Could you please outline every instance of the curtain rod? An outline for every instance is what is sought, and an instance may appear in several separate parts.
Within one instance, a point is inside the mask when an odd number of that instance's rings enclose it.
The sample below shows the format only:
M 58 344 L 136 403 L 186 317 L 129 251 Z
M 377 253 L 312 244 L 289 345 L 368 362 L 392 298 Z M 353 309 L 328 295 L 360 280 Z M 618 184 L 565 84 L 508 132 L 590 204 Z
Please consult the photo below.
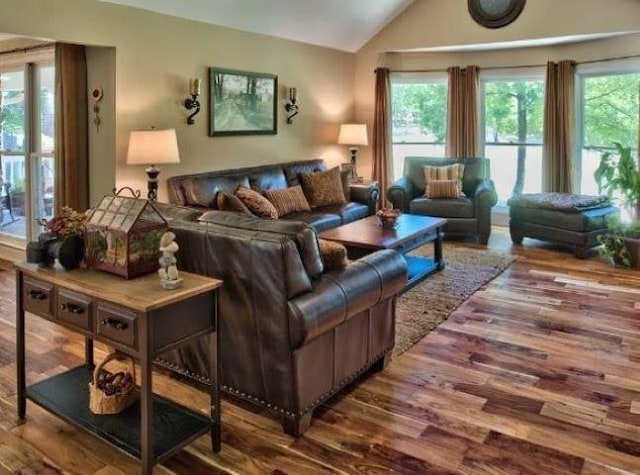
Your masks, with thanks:
M 576 62 L 577 65 L 598 63 L 603 62 L 615 61 L 619 60 L 640 58 L 640 55 L 625 55 L 627 56 L 622 56 L 597 60 L 592 60 Z M 546 67 L 546 62 L 545 64 L 500 66 L 490 67 L 481 67 L 480 69 L 488 69 L 495 70 L 521 68 L 529 68 Z M 417 70 L 402 70 L 390 69 L 390 73 L 446 73 L 448 69 Z
M 16 48 L 9 50 L 4 51 L 0 51 L 0 55 L 9 54 L 32 51 L 33 50 L 42 49 L 50 47 L 55 46 L 55 42 L 50 42 L 32 46 L 20 48 Z

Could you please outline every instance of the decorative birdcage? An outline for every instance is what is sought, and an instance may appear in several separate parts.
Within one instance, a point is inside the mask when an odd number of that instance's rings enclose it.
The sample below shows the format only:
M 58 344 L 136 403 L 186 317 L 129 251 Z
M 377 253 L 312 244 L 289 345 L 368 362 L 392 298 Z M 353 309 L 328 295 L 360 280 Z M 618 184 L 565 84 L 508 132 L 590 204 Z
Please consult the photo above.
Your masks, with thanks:
M 98 269 L 120 275 L 128 279 L 145 274 L 157 271 L 159 267 L 159 244 L 161 236 L 168 228 L 167 222 L 150 201 L 115 194 L 111 196 L 105 196 L 97 207 L 91 210 L 85 225 L 85 260 L 87 267 Z

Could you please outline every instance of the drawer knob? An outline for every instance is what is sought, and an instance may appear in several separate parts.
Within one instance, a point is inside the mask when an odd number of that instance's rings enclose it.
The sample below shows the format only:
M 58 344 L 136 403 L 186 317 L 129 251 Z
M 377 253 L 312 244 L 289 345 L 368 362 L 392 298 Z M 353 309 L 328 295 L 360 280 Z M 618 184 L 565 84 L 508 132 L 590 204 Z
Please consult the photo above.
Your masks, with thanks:
M 61 306 L 62 310 L 71 313 L 79 315 L 84 313 L 85 312 L 84 308 L 79 305 L 78 305 L 71 303 L 63 303 Z
M 45 300 L 47 299 L 47 295 L 43 292 L 38 290 L 30 290 L 28 293 L 28 297 L 35 300 Z
M 121 321 L 116 319 L 106 318 L 101 321 L 102 326 L 108 326 L 115 329 L 120 330 L 122 331 L 127 329 L 128 327 L 128 323 L 124 322 Z

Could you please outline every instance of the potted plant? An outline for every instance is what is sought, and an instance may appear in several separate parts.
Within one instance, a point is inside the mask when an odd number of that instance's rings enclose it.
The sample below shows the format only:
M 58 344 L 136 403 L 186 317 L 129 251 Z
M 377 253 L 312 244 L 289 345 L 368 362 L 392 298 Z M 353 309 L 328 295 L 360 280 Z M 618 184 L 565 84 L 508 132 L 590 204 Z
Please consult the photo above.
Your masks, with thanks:
M 609 220 L 609 231 L 598 238 L 603 245 L 603 254 L 613 258 L 616 263 L 629 267 L 640 268 L 640 157 L 634 157 L 631 147 L 625 147 L 618 143 L 614 143 L 615 151 L 608 151 L 602 154 L 600 163 L 594 174 L 600 193 L 604 193 L 611 197 L 616 197 L 621 203 L 622 208 L 628 211 L 631 218 L 629 222 L 622 222 L 618 216 Z

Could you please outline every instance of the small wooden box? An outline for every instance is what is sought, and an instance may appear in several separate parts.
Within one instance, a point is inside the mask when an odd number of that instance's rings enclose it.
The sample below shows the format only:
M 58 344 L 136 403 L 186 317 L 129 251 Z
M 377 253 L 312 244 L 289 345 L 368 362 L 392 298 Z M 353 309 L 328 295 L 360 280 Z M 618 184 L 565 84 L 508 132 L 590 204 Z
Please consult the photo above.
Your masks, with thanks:
M 98 207 L 91 210 L 85 225 L 85 260 L 87 267 L 107 271 L 129 279 L 159 270 L 159 239 L 168 228 L 167 222 L 150 201 L 116 195 L 104 197 Z

